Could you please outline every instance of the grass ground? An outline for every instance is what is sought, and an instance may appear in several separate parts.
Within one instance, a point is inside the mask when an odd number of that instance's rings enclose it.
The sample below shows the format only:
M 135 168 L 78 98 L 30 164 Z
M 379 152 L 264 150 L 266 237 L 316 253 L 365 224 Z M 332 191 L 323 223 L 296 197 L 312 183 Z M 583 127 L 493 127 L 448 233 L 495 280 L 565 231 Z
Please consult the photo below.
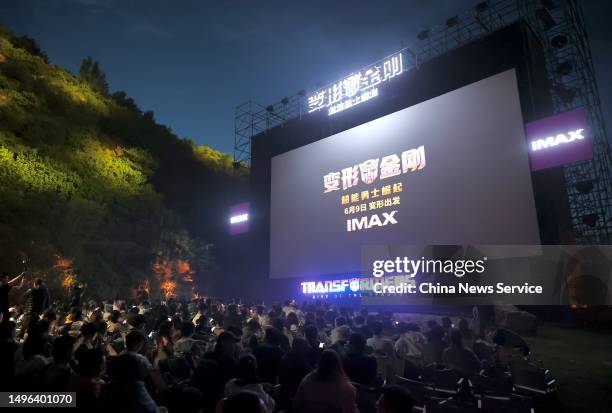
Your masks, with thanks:
M 542 360 L 545 367 L 551 370 L 552 376 L 556 378 L 559 386 L 557 399 L 560 412 L 583 413 L 612 413 L 612 333 L 599 333 L 544 324 L 540 328 L 536 337 L 526 337 L 532 348 L 532 352 L 536 358 Z

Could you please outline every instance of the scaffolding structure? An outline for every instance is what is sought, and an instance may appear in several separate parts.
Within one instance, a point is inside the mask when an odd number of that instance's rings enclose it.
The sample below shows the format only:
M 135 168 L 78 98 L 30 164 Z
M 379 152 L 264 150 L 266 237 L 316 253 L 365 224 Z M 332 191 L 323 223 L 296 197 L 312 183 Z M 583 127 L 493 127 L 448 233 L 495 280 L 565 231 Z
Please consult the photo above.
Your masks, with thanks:
M 418 33 L 416 42 L 402 51 L 410 60 L 406 65 L 408 69 L 483 37 L 520 20 L 527 23 L 542 45 L 551 92 L 554 114 L 581 107 L 588 113 L 594 156 L 593 160 L 579 162 L 563 167 L 575 241 L 579 244 L 608 244 L 612 242 L 612 158 L 605 128 L 592 59 L 580 0 L 495 0 L 479 2 L 475 8 L 449 18 L 443 23 Z M 250 101 L 236 107 L 234 155 L 234 162 L 250 164 L 251 137 L 288 121 L 307 114 L 307 97 L 303 90 L 267 107 Z

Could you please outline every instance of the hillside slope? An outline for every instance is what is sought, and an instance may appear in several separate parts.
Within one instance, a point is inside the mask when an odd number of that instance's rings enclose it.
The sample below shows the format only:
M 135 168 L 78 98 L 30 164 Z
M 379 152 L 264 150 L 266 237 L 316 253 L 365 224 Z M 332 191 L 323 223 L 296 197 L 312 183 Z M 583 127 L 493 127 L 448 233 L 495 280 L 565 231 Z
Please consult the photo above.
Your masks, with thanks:
M 74 275 L 88 282 L 92 290 L 107 298 L 147 282 L 152 290 L 162 287 L 170 295 L 177 281 L 188 283 L 192 277 L 206 271 L 211 267 L 210 249 L 206 246 L 219 232 L 213 221 L 221 217 L 225 198 L 241 188 L 246 169 L 233 170 L 231 156 L 177 137 L 167 127 L 157 124 L 151 112 L 143 112 L 121 91 L 110 96 L 94 91 L 88 84 L 59 67 L 48 64 L 44 55 L 33 45 L 0 29 L 0 270 L 12 272 L 19 270 L 19 259 L 27 257 L 31 260 L 32 274 L 47 277 L 52 287 L 60 289 L 74 281 Z

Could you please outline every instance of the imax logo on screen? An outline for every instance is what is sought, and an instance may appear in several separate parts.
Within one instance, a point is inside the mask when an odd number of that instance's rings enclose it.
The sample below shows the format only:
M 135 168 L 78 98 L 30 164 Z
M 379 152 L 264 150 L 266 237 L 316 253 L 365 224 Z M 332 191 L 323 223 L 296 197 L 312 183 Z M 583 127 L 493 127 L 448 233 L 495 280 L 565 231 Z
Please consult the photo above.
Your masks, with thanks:
M 347 227 L 347 231 L 349 232 L 368 229 L 374 227 L 380 227 L 385 226 L 391 224 L 396 224 L 398 223 L 394 216 L 399 211 L 393 211 L 389 213 L 382 213 L 382 219 L 376 214 L 369 217 L 365 216 L 360 218 L 353 218 L 346 221 Z
M 585 138 L 583 134 L 584 129 L 580 129 L 572 130 L 564 134 L 559 134 L 555 136 L 550 136 L 545 138 L 533 140 L 531 143 L 531 147 L 532 151 L 538 151 L 559 145 L 563 145 L 571 143 L 575 141 L 583 140 Z

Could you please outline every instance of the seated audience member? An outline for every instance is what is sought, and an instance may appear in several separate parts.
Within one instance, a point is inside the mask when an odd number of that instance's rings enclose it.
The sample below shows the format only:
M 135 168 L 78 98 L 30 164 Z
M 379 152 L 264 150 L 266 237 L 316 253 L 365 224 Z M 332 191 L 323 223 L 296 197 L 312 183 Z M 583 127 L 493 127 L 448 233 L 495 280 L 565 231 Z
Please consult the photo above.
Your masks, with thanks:
M 147 390 L 144 381 L 144 373 L 142 365 L 133 353 L 124 353 L 111 362 L 109 368 L 109 372 L 110 381 L 103 386 L 100 395 L 100 410 L 104 412 L 111 412 L 115 411 L 128 412 L 151 413 L 157 413 L 158 409 L 154 401 Z
M 256 394 L 246 391 L 244 392 L 238 393 L 224 400 L 220 401 L 216 413 L 271 413 L 266 408 L 264 403 Z
M 195 331 L 195 327 L 191 321 L 183 321 L 181 328 L 181 336 L 176 342 L 173 347 L 175 357 L 184 357 L 188 354 L 193 360 L 198 359 L 201 354 L 198 344 L 197 340 L 194 340 L 192 337 Z
M 436 325 L 426 334 L 427 342 L 424 346 L 423 351 L 423 359 L 424 365 L 440 364 L 442 361 L 442 354 L 447 345 L 443 340 L 444 336 L 444 331 L 442 327 L 438 325 Z
M 284 355 L 281 361 L 279 373 L 279 382 L 281 386 L 281 404 L 287 405 L 289 401 L 293 398 L 301 381 L 313 368 L 316 362 L 312 364 L 312 356 L 311 347 L 305 339 L 299 338 L 295 338 L 293 342 L 293 347 L 291 351 Z
M 255 349 L 253 353 L 256 357 L 259 368 L 259 373 L 262 380 L 272 384 L 276 384 L 281 360 L 285 353 L 281 348 L 282 334 L 278 329 L 270 327 L 265 332 L 264 343 Z
M 0 367 L 0 388 L 8 390 L 12 390 L 15 384 L 14 382 L 15 370 L 15 360 L 17 351 L 19 347 L 15 340 L 16 334 L 16 326 L 15 322 L 6 320 L 0 323 Z
M 346 373 L 351 381 L 370 387 L 375 386 L 377 379 L 377 363 L 375 358 L 365 355 L 366 339 L 360 334 L 355 333 L 350 336 L 347 348 L 346 355 L 343 360 L 343 366 Z
M 471 349 L 473 348 L 475 340 L 475 335 L 469 327 L 468 321 L 464 318 L 460 319 L 458 324 L 458 328 L 461 333 L 464 347 Z
M 451 343 L 450 347 L 444 350 L 442 357 L 443 364 L 447 367 L 455 370 L 462 374 L 470 375 L 477 374 L 481 367 L 480 362 L 473 351 L 464 347 L 463 345 L 461 332 L 457 330 L 453 330 L 450 335 Z
M 88 350 L 82 350 L 79 355 L 78 362 L 76 369 L 76 375 L 69 380 L 67 388 L 69 392 L 76 392 L 76 399 L 80 410 L 86 411 L 90 410 L 97 411 L 97 402 L 103 382 L 101 376 L 105 368 L 105 358 L 103 352 L 99 349 L 92 349 Z
M 255 394 L 263 401 L 268 411 L 273 411 L 275 407 L 275 402 L 273 398 L 266 393 L 260 380 L 257 371 L 257 362 L 254 356 L 250 355 L 246 355 L 241 358 L 238 363 L 237 374 L 236 378 L 231 379 L 225 386 L 224 395 L 228 397 L 244 391 L 248 391 Z
M 400 326 L 400 332 L 401 334 L 395 344 L 395 348 L 397 356 L 417 366 L 422 366 L 423 362 L 422 358 L 424 346 L 426 342 L 426 340 L 417 324 L 409 323 L 408 324 Z
M 71 363 L 73 359 L 73 351 L 75 339 L 67 335 L 56 338 L 53 342 L 52 347 L 52 361 L 43 368 L 40 379 L 41 385 L 41 390 L 56 391 L 66 391 L 69 381 L 75 375 Z
M 392 342 L 390 339 L 383 336 L 383 325 L 381 321 L 376 321 L 371 325 L 373 336 L 367 339 L 366 345 L 371 348 L 376 355 L 391 357 L 395 357 L 395 350 Z
M 346 348 L 351 332 L 349 326 L 344 324 L 334 329 L 332 333 L 335 338 L 335 340 L 332 339 L 332 343 L 330 348 L 338 353 L 342 358 L 346 353 Z
M 413 400 L 409 392 L 405 389 L 396 385 L 386 386 L 382 388 L 380 397 L 377 404 L 377 413 L 401 413 L 412 412 L 413 406 Z
M 358 412 L 357 403 L 357 395 L 355 387 L 351 384 L 346 374 L 343 369 L 340 357 L 334 350 L 326 350 L 322 353 L 315 370 L 307 375 L 302 381 L 297 391 L 293 404 L 292 412 L 301 413 L 314 413 L 331 412 L 354 413 Z
M 144 373 L 152 370 L 152 366 L 150 362 L 147 357 L 142 354 L 146 341 L 146 337 L 142 331 L 138 330 L 133 330 L 125 336 L 125 347 L 124 354 L 132 354 L 142 367 Z

